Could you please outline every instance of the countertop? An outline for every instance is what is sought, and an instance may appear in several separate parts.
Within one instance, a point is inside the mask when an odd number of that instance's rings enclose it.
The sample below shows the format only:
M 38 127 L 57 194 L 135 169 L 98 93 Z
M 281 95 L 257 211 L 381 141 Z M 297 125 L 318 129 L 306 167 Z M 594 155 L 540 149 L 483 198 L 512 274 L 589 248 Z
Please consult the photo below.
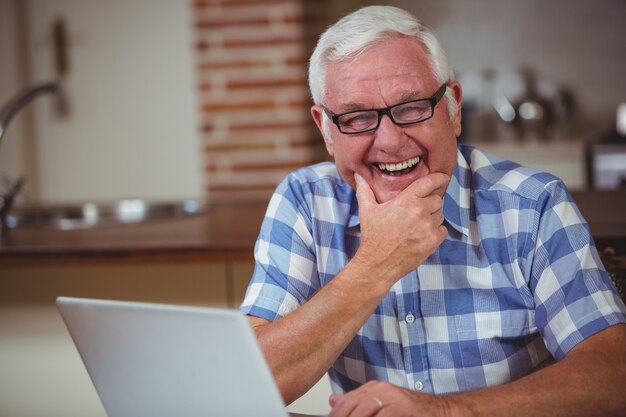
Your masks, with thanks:
M 30 229 L 14 229 L 2 237 L 0 244 L 0 265 L 28 265 L 107 262 L 135 262 L 158 261 L 164 262 L 199 261 L 244 261 L 253 259 L 253 249 L 267 204 L 263 203 L 247 203 L 234 205 L 211 205 L 204 213 L 183 218 L 164 220 L 157 220 L 141 223 L 102 227 L 85 230 Z
M 253 260 L 253 248 L 266 207 L 264 203 L 253 203 L 210 206 L 205 213 L 181 219 L 162 221 L 153 221 L 139 224 L 96 228 L 85 230 L 14 229 L 0 241 L 0 265 L 27 265 L 112 262 L 138 262 L 249 261 Z M 595 239 L 602 245 L 613 245 L 623 251 L 626 246 L 626 191 L 590 191 L 573 193 L 573 197 L 590 226 Z

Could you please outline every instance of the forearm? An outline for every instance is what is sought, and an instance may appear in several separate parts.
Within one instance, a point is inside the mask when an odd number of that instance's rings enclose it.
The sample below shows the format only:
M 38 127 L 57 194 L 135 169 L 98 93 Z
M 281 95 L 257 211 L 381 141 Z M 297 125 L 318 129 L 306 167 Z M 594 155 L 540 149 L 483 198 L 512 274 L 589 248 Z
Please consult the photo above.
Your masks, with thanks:
M 574 349 L 562 361 L 519 380 L 501 386 L 477 390 L 450 397 L 451 402 L 471 411 L 468 415 L 475 417 L 487 416 L 492 417 L 523 417 L 546 416 L 554 417 L 565 416 L 571 417 L 606 416 L 626 416 L 626 398 L 623 391 L 626 378 L 626 325 L 618 325 L 607 329 L 589 338 L 593 346 L 582 349 Z
M 289 403 L 301 396 L 324 374 L 370 316 L 396 279 L 384 280 L 382 274 L 357 261 L 349 263 L 343 271 L 334 278 L 306 303 L 287 316 L 273 322 L 254 326 L 255 332 L 285 401 Z

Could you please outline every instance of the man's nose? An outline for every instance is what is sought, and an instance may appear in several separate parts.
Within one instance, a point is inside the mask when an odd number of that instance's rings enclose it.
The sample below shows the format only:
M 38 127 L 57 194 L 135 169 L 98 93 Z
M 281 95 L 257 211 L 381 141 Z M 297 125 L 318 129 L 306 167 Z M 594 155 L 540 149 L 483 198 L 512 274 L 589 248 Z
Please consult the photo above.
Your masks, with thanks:
M 407 139 L 403 127 L 395 124 L 388 115 L 383 115 L 381 119 L 379 127 L 376 131 L 375 146 L 389 154 L 394 154 L 406 144 Z

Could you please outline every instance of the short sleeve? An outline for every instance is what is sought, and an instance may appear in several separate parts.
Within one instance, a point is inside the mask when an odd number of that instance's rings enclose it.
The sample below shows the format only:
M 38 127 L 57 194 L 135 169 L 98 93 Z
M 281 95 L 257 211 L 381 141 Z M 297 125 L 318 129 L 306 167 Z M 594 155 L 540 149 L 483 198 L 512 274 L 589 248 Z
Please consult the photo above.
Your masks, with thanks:
M 547 347 L 556 359 L 562 359 L 568 351 L 584 339 L 614 324 L 626 322 L 626 310 L 601 262 L 588 226 L 582 217 L 566 188 L 559 179 L 547 184 L 544 192 L 538 201 L 537 212 L 538 218 L 535 245 L 532 262 L 531 288 L 533 292 L 536 306 L 536 323 L 542 334 Z
M 312 219 L 310 207 L 310 195 L 303 184 L 291 174 L 278 187 L 270 200 L 255 247 L 255 267 L 251 281 L 240 309 L 243 313 L 273 321 L 288 314 L 301 305 L 319 289 L 319 281 L 317 272 L 312 230 Z

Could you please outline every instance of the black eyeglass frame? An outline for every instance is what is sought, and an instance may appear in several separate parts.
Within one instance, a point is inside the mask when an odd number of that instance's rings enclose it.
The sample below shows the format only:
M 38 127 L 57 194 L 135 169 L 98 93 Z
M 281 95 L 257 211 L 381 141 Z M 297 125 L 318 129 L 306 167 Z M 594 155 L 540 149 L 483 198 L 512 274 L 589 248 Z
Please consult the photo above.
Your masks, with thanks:
M 354 134 L 360 134 L 370 132 L 376 130 L 380 125 L 383 115 L 387 115 L 393 123 L 399 126 L 405 126 L 420 123 L 430 119 L 434 116 L 435 107 L 444 96 L 449 84 L 446 82 L 440 86 L 432 97 L 408 101 L 400 103 L 384 108 L 370 109 L 354 110 L 338 114 L 333 113 L 323 105 L 322 107 L 327 116 L 328 116 L 337 127 L 340 133 L 349 135 Z M 429 117 L 415 121 L 409 122 L 399 122 L 395 120 L 392 114 L 393 109 L 400 106 L 416 102 L 429 102 L 431 106 L 431 112 Z M 378 117 L 376 125 L 365 130 L 349 132 L 343 131 L 339 123 L 339 118 L 349 114 L 358 113 L 361 112 L 376 112 Z

